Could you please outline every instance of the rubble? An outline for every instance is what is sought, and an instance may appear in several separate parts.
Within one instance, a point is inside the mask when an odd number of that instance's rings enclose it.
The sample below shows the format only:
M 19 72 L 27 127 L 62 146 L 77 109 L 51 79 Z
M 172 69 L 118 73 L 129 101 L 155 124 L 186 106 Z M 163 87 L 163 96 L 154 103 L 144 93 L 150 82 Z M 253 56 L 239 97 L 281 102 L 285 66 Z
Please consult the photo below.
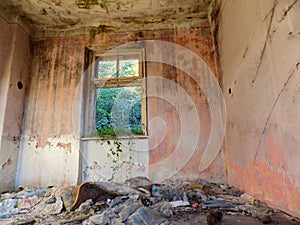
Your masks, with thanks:
M 56 187 L 29 189 L 31 188 L 22 188 L 9 193 L 2 194 L 0 198 L 0 224 L 55 224 L 59 225 L 64 224 L 103 225 L 162 225 L 173 224 L 171 219 L 178 215 L 191 212 L 203 212 L 207 217 L 207 224 L 219 224 L 223 217 L 240 215 L 255 218 L 256 222 L 267 224 L 273 221 L 272 214 L 276 211 L 251 196 L 227 185 L 221 185 L 209 183 L 202 181 L 167 182 L 163 184 L 152 184 L 148 178 L 141 177 L 137 177 L 127 180 L 124 184 L 120 184 L 111 182 L 85 182 L 78 186 Z
M 47 189 L 40 188 L 38 189 L 28 188 L 22 189 L 24 188 L 21 188 L 15 191 L 16 192 L 2 194 L 0 198 L 0 218 L 6 218 L 17 214 L 26 212 L 40 200 L 47 191 Z
M 270 216 L 271 215 L 263 215 L 258 218 L 263 224 L 268 224 L 272 222 L 272 220 Z
M 222 212 L 218 211 L 214 211 L 210 212 L 207 216 L 207 224 L 210 225 L 216 225 L 220 224 L 221 220 L 223 219 L 223 215 Z
M 176 208 L 184 206 L 190 206 L 190 203 L 188 201 L 176 200 L 178 201 L 173 201 L 169 203 L 171 204 L 173 208 Z

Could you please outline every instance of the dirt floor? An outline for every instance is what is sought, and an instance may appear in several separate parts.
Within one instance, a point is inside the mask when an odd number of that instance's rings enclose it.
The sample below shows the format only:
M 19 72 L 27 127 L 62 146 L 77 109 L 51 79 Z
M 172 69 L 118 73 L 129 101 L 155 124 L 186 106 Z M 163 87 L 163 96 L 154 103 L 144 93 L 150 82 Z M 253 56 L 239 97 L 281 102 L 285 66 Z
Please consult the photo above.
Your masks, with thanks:
M 204 212 L 203 210 L 199 209 L 194 209 L 184 212 L 177 212 L 170 220 L 171 224 L 174 225 L 207 225 L 207 218 L 208 212 Z M 225 213 L 227 212 L 223 212 L 224 217 L 223 218 L 220 224 L 225 225 L 259 225 L 264 224 L 256 218 L 250 216 L 242 215 L 243 214 L 229 215 Z M 300 221 L 298 221 L 294 218 L 291 217 L 281 212 L 271 214 L 272 222 L 268 224 L 272 224 L 293 225 L 300 225 Z

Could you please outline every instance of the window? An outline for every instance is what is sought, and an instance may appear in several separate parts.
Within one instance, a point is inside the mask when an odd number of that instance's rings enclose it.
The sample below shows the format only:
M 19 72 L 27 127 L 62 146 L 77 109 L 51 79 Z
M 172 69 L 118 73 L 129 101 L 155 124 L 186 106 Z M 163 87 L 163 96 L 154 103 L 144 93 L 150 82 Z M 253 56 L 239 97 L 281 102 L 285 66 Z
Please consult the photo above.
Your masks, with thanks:
M 145 86 L 143 76 L 144 78 L 143 51 L 141 50 L 132 49 L 128 50 L 118 50 L 118 51 L 103 55 L 94 54 L 93 58 L 94 62 L 93 74 L 91 79 L 93 92 L 92 90 L 94 105 L 93 110 L 94 130 L 100 137 L 121 136 L 142 135 L 146 134 Z

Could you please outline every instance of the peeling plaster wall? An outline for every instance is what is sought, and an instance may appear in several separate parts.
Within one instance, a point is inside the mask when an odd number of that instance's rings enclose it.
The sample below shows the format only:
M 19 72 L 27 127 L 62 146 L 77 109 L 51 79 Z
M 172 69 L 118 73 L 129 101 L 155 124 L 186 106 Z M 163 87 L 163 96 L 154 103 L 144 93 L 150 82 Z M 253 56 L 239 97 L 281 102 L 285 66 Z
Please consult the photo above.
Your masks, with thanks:
M 221 72 L 227 111 L 227 147 L 226 154 L 228 182 L 252 194 L 256 197 L 280 209 L 300 217 L 300 131 L 299 125 L 300 107 L 300 22 L 299 17 L 300 1 L 296 0 L 280 1 L 251 0 L 243 1 L 226 0 L 222 2 L 221 11 L 219 43 Z
M 57 136 L 50 136 L 43 140 L 47 142 L 44 146 L 40 146 L 41 137 L 37 135 L 38 136 L 24 134 L 22 136 L 21 149 L 22 153 L 18 173 L 17 182 L 17 186 L 21 185 L 25 185 L 30 187 L 56 185 L 56 186 L 63 185 L 73 185 L 77 183 L 79 158 L 79 137 L 73 134 L 61 134 Z
M 17 185 L 39 186 L 56 185 L 68 185 L 77 183 L 78 173 L 80 141 L 79 142 L 80 135 L 81 85 L 80 81 L 83 73 L 83 61 L 84 54 L 85 38 L 77 37 L 56 37 L 46 39 L 34 40 L 33 45 L 33 55 L 31 75 L 31 81 L 26 104 L 24 119 L 24 129 L 21 139 L 21 153 L 17 181 Z
M 122 153 L 121 152 L 119 157 L 114 157 L 111 153 L 110 148 L 112 151 L 116 151 L 116 145 L 113 144 L 115 140 L 111 140 L 109 145 L 106 140 L 93 140 L 83 141 L 82 146 L 83 160 L 83 170 L 82 181 L 92 181 L 113 180 L 117 182 L 123 182 L 127 179 L 133 177 L 140 176 L 149 177 L 149 171 L 148 166 L 149 162 L 148 143 L 148 139 L 130 139 L 128 140 L 124 139 L 120 140 Z M 113 163 L 112 160 L 116 160 L 116 163 Z
M 162 58 L 165 53 L 169 57 L 174 60 L 175 67 L 161 63 L 157 62 L 147 62 L 146 70 L 147 76 L 160 78 L 156 80 L 147 81 L 147 92 L 155 96 L 147 98 L 147 116 L 149 136 L 148 140 L 149 160 L 149 175 L 151 179 L 156 180 L 158 175 L 163 178 L 164 170 L 174 170 L 174 178 L 205 179 L 217 182 L 226 182 L 225 171 L 225 163 L 221 150 L 213 163 L 203 172 L 198 171 L 200 161 L 210 135 L 211 124 L 209 106 L 201 89 L 191 77 L 176 67 L 178 61 L 184 61 L 185 57 L 175 52 L 164 52 L 162 48 L 161 53 Z M 211 37 L 209 28 L 183 28 L 179 29 L 169 29 L 129 32 L 113 34 L 101 34 L 96 37 L 92 45 L 96 49 L 97 47 L 112 48 L 124 44 L 137 41 L 150 40 L 156 40 L 165 41 L 176 44 L 188 49 L 199 56 L 217 76 L 216 71 Z M 189 137 L 189 133 L 181 134 L 182 128 L 180 124 L 183 120 L 186 126 L 194 127 L 196 118 L 200 121 L 200 136 L 199 141 L 195 147 L 194 152 L 188 162 L 183 165 L 177 165 L 175 161 L 171 162 L 171 165 L 164 165 L 157 167 L 157 163 L 166 159 L 173 152 L 180 141 L 187 142 L 191 141 L 194 136 Z M 195 118 L 191 117 L 186 99 L 187 94 L 196 106 L 197 114 Z M 146 56 L 153 51 L 153 46 L 146 43 L 145 48 Z M 162 98 L 166 93 L 172 93 L 172 103 Z M 164 79 L 174 82 L 174 86 L 170 86 L 160 79 Z M 179 109 L 185 111 L 184 117 L 179 118 L 178 113 Z M 197 76 L 203 76 L 206 70 L 202 67 Z M 181 154 L 187 154 L 187 149 L 180 149 Z M 180 87 L 184 90 L 185 94 L 181 95 L 179 91 Z M 208 79 L 204 85 L 211 85 Z M 189 64 L 193 62 L 185 62 Z M 180 140 L 179 138 L 185 136 Z
M 174 175 L 172 178 L 204 179 L 219 182 L 226 182 L 225 171 L 225 162 L 221 151 L 213 162 L 203 173 L 198 171 L 200 161 L 210 136 L 211 126 L 209 105 L 201 88 L 191 77 L 190 74 L 186 74 L 177 67 L 180 62 L 184 62 L 193 66 L 194 62 L 188 62 L 185 55 L 182 55 L 175 51 L 169 52 L 164 52 L 163 49 L 159 49 L 160 54 L 158 56 L 157 61 L 152 62 L 146 61 L 146 70 L 147 76 L 152 78 L 147 80 L 147 92 L 149 96 L 147 100 L 148 142 L 149 160 L 146 171 L 153 181 L 161 181 L 162 178 L 169 178 L 169 174 Z M 92 49 L 111 48 L 136 41 L 151 40 L 158 40 L 176 44 L 188 49 L 195 54 L 196 54 L 207 64 L 207 68 L 200 68 L 197 76 L 204 76 L 208 68 L 212 69 L 213 73 L 217 76 L 215 69 L 215 63 L 212 50 L 212 43 L 209 28 L 186 28 L 184 29 L 170 29 L 147 31 L 128 32 L 115 34 L 100 34 L 90 43 Z M 99 166 L 92 162 L 93 157 L 89 156 L 85 168 L 84 176 L 92 174 L 103 174 L 104 169 Z M 192 132 L 194 126 L 199 126 L 200 130 L 199 139 L 193 150 L 194 150 L 187 162 L 183 162 L 184 156 L 188 154 L 188 143 L 198 139 Z M 143 46 L 145 50 L 146 59 L 154 50 L 155 45 L 148 43 Z M 177 146 L 180 146 L 178 157 L 173 161 L 168 161 L 168 157 L 173 154 Z M 166 55 L 171 59 L 173 66 L 161 63 L 161 59 Z M 92 156 L 103 147 L 99 146 L 92 148 L 88 148 Z M 194 103 L 198 114 L 192 116 L 191 111 Z M 187 132 L 182 133 L 182 125 L 189 127 Z M 210 80 L 205 80 L 204 85 L 210 86 Z M 187 98 L 191 98 L 192 104 L 187 103 Z M 144 146 L 139 139 L 137 145 Z M 179 111 L 184 112 L 183 116 L 179 116 Z M 142 160 L 137 163 L 144 163 L 148 160 Z M 166 99 L 171 93 L 171 100 Z M 199 124 L 195 123 L 199 118 Z M 84 145 L 94 145 L 85 143 Z
M 34 186 L 41 185 L 60 185 L 73 184 L 80 180 L 82 171 L 84 180 L 88 179 L 97 180 L 97 175 L 102 173 L 106 161 L 98 153 L 100 148 L 96 147 L 94 141 L 84 141 L 80 144 L 80 135 L 82 112 L 82 94 L 85 90 L 81 89 L 83 73 L 84 51 L 86 46 L 92 49 L 110 49 L 131 42 L 143 40 L 162 40 L 178 44 L 189 49 L 203 59 L 215 74 L 215 63 L 212 51 L 212 42 L 209 28 L 187 28 L 183 29 L 172 29 L 111 33 L 100 33 L 94 37 L 84 36 L 64 36 L 34 40 L 34 46 L 31 77 L 31 84 L 27 100 L 24 124 L 24 131 L 22 135 L 21 159 L 17 184 Z M 174 68 L 163 64 L 147 63 L 147 75 L 161 77 L 172 81 L 185 90 L 197 106 L 199 119 L 201 124 L 200 140 L 197 144 L 194 153 L 189 161 L 177 171 L 177 177 L 186 178 L 200 178 L 222 182 L 225 182 L 225 165 L 221 152 L 207 170 L 203 172 L 198 171 L 199 163 L 210 134 L 210 115 L 209 106 L 201 90 L 189 76 Z M 170 107 L 169 103 L 158 98 L 150 97 L 148 101 L 148 121 L 159 117 L 164 120 L 167 128 L 168 134 L 160 144 L 156 146 L 157 140 L 161 133 L 161 127 L 153 126 L 148 140 L 139 140 L 134 143 L 138 146 L 147 146 L 150 151 L 148 156 L 141 160 L 142 163 L 152 165 L 166 158 L 175 149 L 180 133 L 179 120 L 176 107 Z M 168 87 L 157 83 L 152 83 L 150 87 L 155 89 L 156 93 L 164 93 Z M 185 107 L 185 99 L 175 95 L 173 101 L 177 101 L 177 107 Z M 187 122 L 187 126 L 194 126 L 194 118 L 190 118 Z M 151 51 L 151 46 L 145 46 L 147 51 Z M 148 174 L 147 168 L 141 173 Z M 199 76 L 204 75 L 199 72 Z M 182 154 L 186 151 L 182 149 Z
M 0 191 L 8 190 L 14 187 L 18 161 L 19 147 L 22 124 L 25 96 L 28 84 L 28 77 L 30 68 L 31 54 L 30 44 L 31 42 L 28 34 L 26 33 L 17 25 L 8 23 L 0 17 L 0 25 L 2 33 L 0 37 L 0 106 L 0 175 L 1 179 L 0 186 Z M 18 82 L 22 82 L 22 86 L 17 86 Z

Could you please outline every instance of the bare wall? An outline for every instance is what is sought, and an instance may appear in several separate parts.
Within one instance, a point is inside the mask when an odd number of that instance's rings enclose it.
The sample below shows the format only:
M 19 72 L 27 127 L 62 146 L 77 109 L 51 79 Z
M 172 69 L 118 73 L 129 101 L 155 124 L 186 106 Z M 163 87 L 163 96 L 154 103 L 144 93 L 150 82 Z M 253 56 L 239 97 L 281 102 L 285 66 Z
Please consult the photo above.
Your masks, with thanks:
M 0 188 L 1 191 L 8 190 L 15 186 L 15 180 L 18 162 L 20 137 L 22 125 L 25 97 L 26 91 L 28 87 L 28 78 L 30 69 L 31 55 L 31 41 L 29 35 L 25 32 L 16 24 L 10 24 L 0 17 L 0 25 L 2 33 L 0 37 L 0 106 L 0 175 L 1 179 Z
M 24 119 L 24 129 L 22 136 L 21 154 L 17 180 L 17 185 L 39 186 L 77 184 L 78 174 L 80 138 L 79 133 L 81 101 L 75 93 L 80 93 L 80 82 L 83 72 L 85 37 L 55 37 L 33 41 L 33 58 L 32 63 L 30 88 L 27 97 Z
M 300 1 L 247 0 L 243 1 L 226 0 L 222 2 L 221 11 L 219 41 L 221 70 L 224 94 L 227 108 L 227 147 L 226 154 L 228 182 L 239 187 L 260 199 L 276 207 L 300 217 L 300 205 L 300 129 L 299 125 L 300 107 L 300 24 L 299 16 Z
M 64 36 L 34 40 L 34 46 L 31 75 L 31 82 L 26 105 L 24 125 L 24 131 L 22 135 L 21 158 L 17 184 L 34 186 L 41 185 L 64 185 L 76 183 L 81 172 L 80 163 L 81 154 L 80 141 L 80 131 L 82 123 L 80 119 L 82 114 L 82 98 L 81 79 L 83 75 L 84 51 L 86 46 L 92 49 L 110 49 L 130 42 L 146 40 L 162 40 L 177 44 L 191 50 L 206 62 L 209 68 L 215 73 L 215 63 L 212 51 L 212 43 L 209 28 L 184 28 L 174 29 L 111 33 L 101 33 L 95 36 Z M 185 166 L 179 169 L 177 175 L 182 178 L 200 178 L 218 181 L 225 181 L 225 165 L 221 152 L 207 170 L 203 172 L 198 171 L 199 163 L 210 134 L 210 113 L 206 98 L 200 88 L 187 74 L 173 67 L 154 62 L 147 64 L 147 75 L 164 78 L 172 81 L 179 87 L 185 90 L 197 107 L 197 116 L 200 120 L 201 128 L 199 141 L 196 146 L 195 152 Z M 180 133 L 180 121 L 176 112 L 181 107 L 189 108 L 185 99 L 176 94 L 177 90 L 175 87 L 174 94 L 175 108 L 168 103 L 158 98 L 152 97 L 148 99 L 148 121 L 159 117 L 166 124 L 167 134 L 162 142 L 157 145 L 157 140 L 161 133 L 160 127 L 153 126 L 147 142 L 149 150 L 149 160 L 150 166 L 162 160 L 172 153 L 178 142 L 177 138 Z M 148 88 L 155 89 L 153 93 L 165 93 L 170 87 L 156 83 L 152 83 Z M 195 127 L 194 119 L 187 113 L 184 117 L 188 118 L 186 126 Z M 147 51 L 151 51 L 151 46 L 145 46 L 147 58 Z M 91 175 L 94 167 L 86 168 Z M 198 75 L 202 76 L 205 70 L 201 70 Z M 169 56 L 175 58 L 180 55 L 175 54 Z M 184 57 L 180 56 L 178 60 L 184 61 Z M 95 149 L 86 149 L 92 153 Z M 185 155 L 185 148 L 180 151 Z M 97 161 L 98 166 L 103 162 Z M 210 85 L 209 80 L 205 85 Z

